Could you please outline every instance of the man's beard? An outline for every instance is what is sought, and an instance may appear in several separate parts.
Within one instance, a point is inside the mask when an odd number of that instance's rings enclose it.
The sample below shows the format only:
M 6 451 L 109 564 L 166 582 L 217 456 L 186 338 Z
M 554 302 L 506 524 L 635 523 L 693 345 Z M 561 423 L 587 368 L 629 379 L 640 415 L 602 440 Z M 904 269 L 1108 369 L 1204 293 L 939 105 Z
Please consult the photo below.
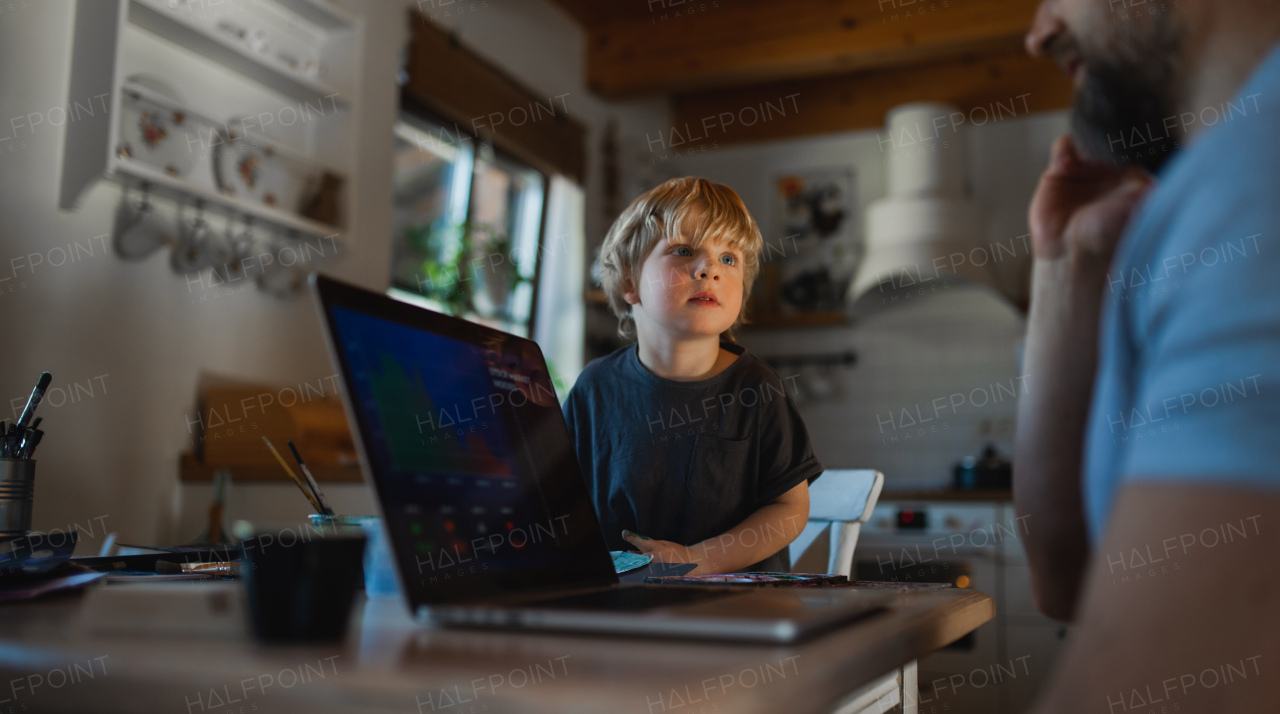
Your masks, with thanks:
M 1112 52 L 1109 57 L 1085 56 L 1086 77 L 1075 93 L 1071 121 L 1072 135 L 1082 153 L 1092 160 L 1117 164 L 1136 164 L 1155 174 L 1184 143 L 1184 134 L 1172 119 L 1178 116 L 1175 88 L 1177 59 L 1181 48 L 1180 38 L 1166 20 L 1156 20 L 1151 37 L 1124 36 L 1127 52 Z

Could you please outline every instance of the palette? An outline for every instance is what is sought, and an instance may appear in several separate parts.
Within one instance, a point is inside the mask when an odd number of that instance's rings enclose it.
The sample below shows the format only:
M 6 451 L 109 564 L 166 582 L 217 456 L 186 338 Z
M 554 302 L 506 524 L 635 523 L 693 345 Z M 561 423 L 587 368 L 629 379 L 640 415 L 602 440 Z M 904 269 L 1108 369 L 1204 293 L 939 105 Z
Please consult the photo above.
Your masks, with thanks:
M 619 574 L 629 572 L 643 567 L 649 564 L 652 560 L 652 556 L 622 551 L 610 551 L 614 563 L 615 573 Z

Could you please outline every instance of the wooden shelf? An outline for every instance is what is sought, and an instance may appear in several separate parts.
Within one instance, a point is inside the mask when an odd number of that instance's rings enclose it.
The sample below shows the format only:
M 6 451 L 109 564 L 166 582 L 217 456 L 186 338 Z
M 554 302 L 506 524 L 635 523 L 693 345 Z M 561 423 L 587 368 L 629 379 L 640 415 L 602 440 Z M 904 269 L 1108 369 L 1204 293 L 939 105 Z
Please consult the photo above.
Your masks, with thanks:
M 303 102 L 329 99 L 337 107 L 348 107 L 350 103 L 332 88 L 305 76 L 293 73 L 266 60 L 230 39 L 216 35 L 178 15 L 156 8 L 146 0 L 129 0 L 128 22 L 201 55 L 275 91 Z M 296 4 L 318 7 L 303 0 L 296 0 Z
M 291 11 L 300 17 L 328 31 L 342 30 L 351 28 L 356 22 L 356 18 L 346 10 L 332 3 L 321 0 L 275 0 L 278 4 Z
M 957 501 L 961 502 L 972 501 L 993 501 L 997 502 L 1012 501 L 1012 491 L 1007 489 L 969 490 L 944 489 L 934 490 L 910 490 L 892 491 L 885 489 L 879 499 L 879 503 L 892 502 L 915 501 Z
M 191 452 L 183 452 L 180 458 L 180 480 L 184 482 L 212 482 L 215 472 L 222 469 L 227 469 L 231 471 L 233 482 L 268 482 L 293 483 L 289 476 L 277 464 L 261 465 L 212 465 L 197 461 Z M 332 483 L 358 483 L 364 480 L 362 472 L 358 465 L 344 466 L 309 466 L 317 482 Z
M 298 232 L 307 236 L 324 237 L 335 236 L 341 232 L 339 228 L 288 212 L 284 210 L 221 193 L 214 189 L 180 178 L 167 175 L 159 169 L 146 164 L 116 157 L 111 160 L 108 176 L 123 183 L 135 184 L 148 183 L 152 194 L 178 201 L 200 200 L 205 202 L 205 208 L 232 218 L 251 216 L 260 223 Z

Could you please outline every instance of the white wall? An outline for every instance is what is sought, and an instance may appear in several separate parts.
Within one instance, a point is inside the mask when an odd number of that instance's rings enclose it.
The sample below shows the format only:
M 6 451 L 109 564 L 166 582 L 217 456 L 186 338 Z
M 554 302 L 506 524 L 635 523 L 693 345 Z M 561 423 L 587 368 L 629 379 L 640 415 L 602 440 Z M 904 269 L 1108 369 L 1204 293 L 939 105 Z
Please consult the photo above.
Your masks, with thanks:
M 53 373 L 55 389 L 80 384 L 61 399 L 52 391 L 40 411 L 47 432 L 39 451 L 33 527 L 46 530 L 79 524 L 87 542 L 81 552 L 96 550 L 104 529 L 117 531 L 122 542 L 166 542 L 188 530 L 173 522 L 179 497 L 178 456 L 192 445 L 187 418 L 193 413 L 197 375 L 204 370 L 287 386 L 332 375 L 313 305 L 306 299 L 281 302 L 255 290 L 203 290 L 171 271 L 163 255 L 138 263 L 123 262 L 106 249 L 119 189 L 105 181 L 86 192 L 74 213 L 56 209 L 63 141 L 61 129 L 44 123 L 30 130 L 28 121 L 11 121 L 67 104 L 74 2 L 67 0 L 7 0 L 0 4 L 0 123 L 0 183 L 0 335 L 0 396 L 21 405 L 42 369 Z M 341 277 L 373 288 L 384 289 L 388 275 L 391 130 L 396 106 L 395 72 L 404 35 L 403 16 L 380 7 L 365 16 L 366 46 L 351 123 L 349 255 L 326 268 Z M 50 265 L 50 250 L 74 242 L 96 251 L 57 267 Z M 200 81 L 178 87 L 188 96 L 201 93 Z M 43 265 L 28 269 L 30 254 L 47 256 Z M 0 418 L 10 418 L 8 405 L 0 405 Z
M 837 327 L 754 329 L 741 337 L 746 347 L 765 356 L 855 352 L 860 360 L 854 368 L 785 370 L 783 376 L 799 375 L 801 407 L 819 459 L 832 468 L 877 468 L 886 472 L 890 488 L 942 487 L 949 484 L 952 464 L 965 455 L 977 455 L 984 443 L 993 441 L 1006 456 L 1011 451 L 1016 401 L 1008 392 L 1025 393 L 1018 372 L 1018 352 L 1025 320 L 1007 301 L 952 279 L 943 290 L 911 302 L 878 306 L 884 296 L 875 290 L 860 301 L 855 322 Z M 1025 249 L 1026 209 L 1055 137 L 1067 131 L 1067 115 L 1059 112 L 994 121 L 968 130 L 968 180 L 973 198 L 982 205 L 987 242 L 1003 244 L 996 272 L 1009 291 L 1020 298 L 1027 294 L 1030 257 Z M 886 195 L 886 162 L 892 160 L 894 146 L 881 144 L 879 132 L 867 131 L 741 146 L 730 145 L 687 154 L 673 161 L 679 171 L 726 183 L 740 193 L 767 238 L 777 243 L 773 199 L 774 181 L 779 175 L 816 168 L 851 167 L 856 171 L 858 205 L 863 215 L 869 203 Z M 805 392 L 806 379 L 835 391 L 823 400 Z M 953 410 L 950 406 L 956 393 L 966 396 Z M 941 410 L 930 406 L 941 397 L 944 401 Z M 1017 247 L 1017 259 L 1003 249 Z M 912 424 L 915 418 L 930 418 L 928 423 Z

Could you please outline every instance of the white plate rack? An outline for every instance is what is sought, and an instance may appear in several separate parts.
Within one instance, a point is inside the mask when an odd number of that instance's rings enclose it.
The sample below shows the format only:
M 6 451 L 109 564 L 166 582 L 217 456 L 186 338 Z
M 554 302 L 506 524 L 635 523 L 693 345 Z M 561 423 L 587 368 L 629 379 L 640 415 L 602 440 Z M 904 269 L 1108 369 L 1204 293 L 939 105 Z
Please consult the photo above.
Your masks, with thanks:
M 269 228 L 282 235 L 338 241 L 341 220 L 326 221 L 303 215 L 298 205 L 286 205 L 220 189 L 214 170 L 214 144 L 231 136 L 270 148 L 267 152 L 294 166 L 311 167 L 343 183 L 349 164 L 350 105 L 355 89 L 353 70 L 361 34 L 357 18 L 337 0 L 77 0 L 68 106 L 106 95 L 111 109 L 102 119 L 67 122 L 59 202 L 62 209 L 73 209 L 84 192 L 104 177 L 148 191 L 150 195 Z M 127 96 L 180 112 L 205 133 L 195 139 L 181 137 L 199 155 L 189 167 L 166 167 L 143 160 L 138 151 L 122 151 L 122 123 Z M 128 81 L 138 73 L 160 77 L 184 91 L 181 103 Z M 256 136 L 233 118 L 246 117 L 265 131 Z M 328 216 L 347 215 L 345 194 Z

